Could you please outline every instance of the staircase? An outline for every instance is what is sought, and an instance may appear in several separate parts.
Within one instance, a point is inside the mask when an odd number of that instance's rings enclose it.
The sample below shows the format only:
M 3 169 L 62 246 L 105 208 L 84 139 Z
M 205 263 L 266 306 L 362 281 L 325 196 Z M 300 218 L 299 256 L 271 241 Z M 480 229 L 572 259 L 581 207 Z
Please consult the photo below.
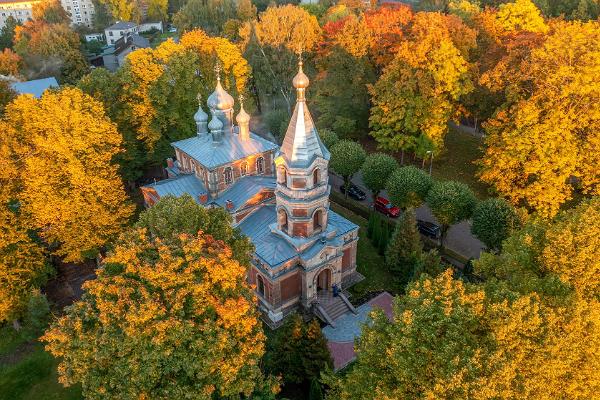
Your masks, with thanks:
M 335 328 L 335 320 L 341 316 L 349 312 L 352 312 L 356 314 L 356 310 L 343 293 L 339 293 L 337 297 L 335 297 L 328 291 L 318 292 L 315 308 L 318 316 L 331 326 Z

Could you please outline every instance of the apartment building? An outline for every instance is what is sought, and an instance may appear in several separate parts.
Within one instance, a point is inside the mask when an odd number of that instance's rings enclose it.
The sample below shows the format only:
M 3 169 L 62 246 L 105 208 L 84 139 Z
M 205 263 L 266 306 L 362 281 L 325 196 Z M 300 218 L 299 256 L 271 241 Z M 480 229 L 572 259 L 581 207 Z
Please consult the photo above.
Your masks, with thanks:
M 93 4 L 91 0 L 61 0 L 61 4 L 71 19 L 71 25 L 83 25 L 91 28 L 93 23 L 93 17 L 95 12 Z
M 0 28 L 4 27 L 7 19 L 11 16 L 21 23 L 25 22 L 27 20 L 32 18 L 32 5 L 39 1 L 21 0 L 0 0 Z

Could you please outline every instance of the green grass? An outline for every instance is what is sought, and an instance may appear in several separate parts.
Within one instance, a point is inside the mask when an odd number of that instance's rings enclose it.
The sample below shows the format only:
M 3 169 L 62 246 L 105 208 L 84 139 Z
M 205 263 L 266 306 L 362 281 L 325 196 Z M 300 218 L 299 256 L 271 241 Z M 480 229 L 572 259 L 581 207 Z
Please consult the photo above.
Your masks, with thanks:
M 445 151 L 436 159 L 433 162 L 432 174 L 434 178 L 442 180 L 453 180 L 465 183 L 470 186 L 478 198 L 483 199 L 490 197 L 489 186 L 479 181 L 476 175 L 478 167 L 474 162 L 483 157 L 482 144 L 481 139 L 460 131 L 451 127 L 445 139 Z M 428 168 L 428 162 L 426 162 L 426 168 Z
M 51 355 L 45 351 L 42 344 L 36 341 L 30 346 L 26 346 L 26 340 L 10 327 L 0 328 L 0 357 L 5 357 L 11 353 L 22 353 L 17 355 L 16 360 L 0 364 L 0 400 L 35 400 L 39 399 L 50 400 L 82 400 L 81 389 L 77 386 L 65 388 L 58 382 L 57 369 L 57 360 Z
M 349 289 L 354 298 L 360 298 L 370 292 L 385 290 L 394 294 L 399 293 L 399 288 L 394 277 L 386 268 L 383 257 L 379 255 L 377 250 L 366 236 L 368 221 L 364 218 L 359 216 L 335 203 L 331 202 L 331 209 L 359 226 L 359 239 L 357 249 L 357 271 L 366 277 L 363 281 L 356 284 Z

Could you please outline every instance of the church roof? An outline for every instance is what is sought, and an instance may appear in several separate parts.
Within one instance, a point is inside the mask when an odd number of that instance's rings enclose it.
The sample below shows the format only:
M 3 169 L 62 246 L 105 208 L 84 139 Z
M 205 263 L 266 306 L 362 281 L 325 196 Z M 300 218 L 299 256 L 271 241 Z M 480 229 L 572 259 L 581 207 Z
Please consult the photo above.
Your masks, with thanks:
M 287 160 L 289 166 L 294 167 L 307 167 L 311 164 L 315 157 L 321 157 L 328 160 L 330 156 L 329 152 L 320 139 L 313 120 L 306 104 L 305 97 L 305 90 L 309 83 L 308 77 L 304 73 L 302 69 L 302 61 L 300 61 L 298 74 L 294 77 L 293 84 L 297 91 L 296 103 L 293 114 L 287 129 L 279 154 L 284 156 Z
M 276 222 L 276 213 L 275 206 L 271 205 L 265 205 L 245 218 L 239 225 L 240 230 L 251 239 L 255 246 L 255 254 L 271 267 L 275 267 L 299 255 L 302 259 L 310 259 L 316 255 L 331 242 L 324 243 L 317 239 L 314 244 L 299 254 L 296 250 L 290 243 L 280 236 L 271 231 L 270 226 Z M 358 228 L 355 224 L 330 210 L 328 212 L 328 231 L 336 230 L 336 235 L 333 241 L 338 242 L 340 237 Z
M 211 169 L 249 156 L 255 154 L 277 149 L 277 145 L 251 132 L 249 140 L 241 140 L 237 134 L 227 133 L 223 135 L 221 144 L 215 145 L 209 136 L 200 137 L 196 136 L 172 143 L 172 146 L 184 152 L 207 168 Z
M 233 201 L 234 210 L 238 210 L 249 200 L 264 189 L 269 189 L 274 190 L 276 186 L 276 181 L 274 177 L 270 176 L 255 176 L 254 175 L 240 178 L 228 189 L 219 195 L 219 196 L 214 202 L 225 209 L 227 200 Z
M 50 88 L 58 88 L 59 86 L 57 81 L 55 77 L 46 78 L 40 79 L 21 82 L 14 82 L 10 84 L 13 90 L 20 94 L 30 94 L 37 98 L 41 97 L 44 91 Z
M 177 197 L 187 194 L 191 195 L 197 202 L 199 201 L 198 197 L 199 195 L 207 192 L 201 180 L 192 174 L 187 175 L 182 175 L 174 178 L 163 180 L 147 186 L 153 188 L 160 197 L 171 195 Z

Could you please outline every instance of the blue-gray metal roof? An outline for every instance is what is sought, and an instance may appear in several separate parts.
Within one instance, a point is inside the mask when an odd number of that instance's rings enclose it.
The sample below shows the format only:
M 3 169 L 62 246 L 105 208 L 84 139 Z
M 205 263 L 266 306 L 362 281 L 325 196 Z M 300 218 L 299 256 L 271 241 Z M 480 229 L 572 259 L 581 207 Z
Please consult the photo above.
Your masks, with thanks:
M 201 180 L 191 173 L 190 175 L 182 175 L 177 177 L 156 182 L 155 184 L 146 185 L 156 190 L 157 194 L 161 197 L 171 195 L 179 197 L 185 194 L 190 194 L 198 203 L 199 201 L 198 196 L 207 192 Z
M 318 241 L 300 254 L 283 238 L 271 232 L 270 225 L 276 222 L 276 215 L 275 206 L 268 205 L 261 208 L 247 217 L 240 223 L 239 227 L 242 232 L 251 239 L 255 246 L 255 254 L 272 267 L 275 267 L 284 262 L 289 260 L 298 255 L 306 259 L 313 257 L 326 246 L 332 243 L 332 241 L 325 243 Z M 336 230 L 336 237 L 333 242 L 338 245 L 338 238 L 359 227 L 329 209 L 328 231 Z
M 11 83 L 11 87 L 19 94 L 30 94 L 37 98 L 40 98 L 45 90 L 52 87 L 59 87 L 57 80 L 53 76 L 48 78 L 40 79 L 22 82 L 15 82 Z
M 274 190 L 276 186 L 276 182 L 275 177 L 269 176 L 247 176 L 239 179 L 235 182 L 232 187 L 220 194 L 218 198 L 213 202 L 224 208 L 227 200 L 233 201 L 234 210 L 238 210 L 242 206 L 249 200 L 264 189 L 269 189 Z
M 250 133 L 250 139 L 245 141 L 240 140 L 237 134 L 228 133 L 223 135 L 222 142 L 217 145 L 213 144 L 212 139 L 208 134 L 202 137 L 197 136 L 172 143 L 172 146 L 179 149 L 193 158 L 207 168 L 212 169 L 221 165 L 227 164 L 233 161 L 245 158 L 251 155 L 277 149 L 277 145 L 253 133 Z

